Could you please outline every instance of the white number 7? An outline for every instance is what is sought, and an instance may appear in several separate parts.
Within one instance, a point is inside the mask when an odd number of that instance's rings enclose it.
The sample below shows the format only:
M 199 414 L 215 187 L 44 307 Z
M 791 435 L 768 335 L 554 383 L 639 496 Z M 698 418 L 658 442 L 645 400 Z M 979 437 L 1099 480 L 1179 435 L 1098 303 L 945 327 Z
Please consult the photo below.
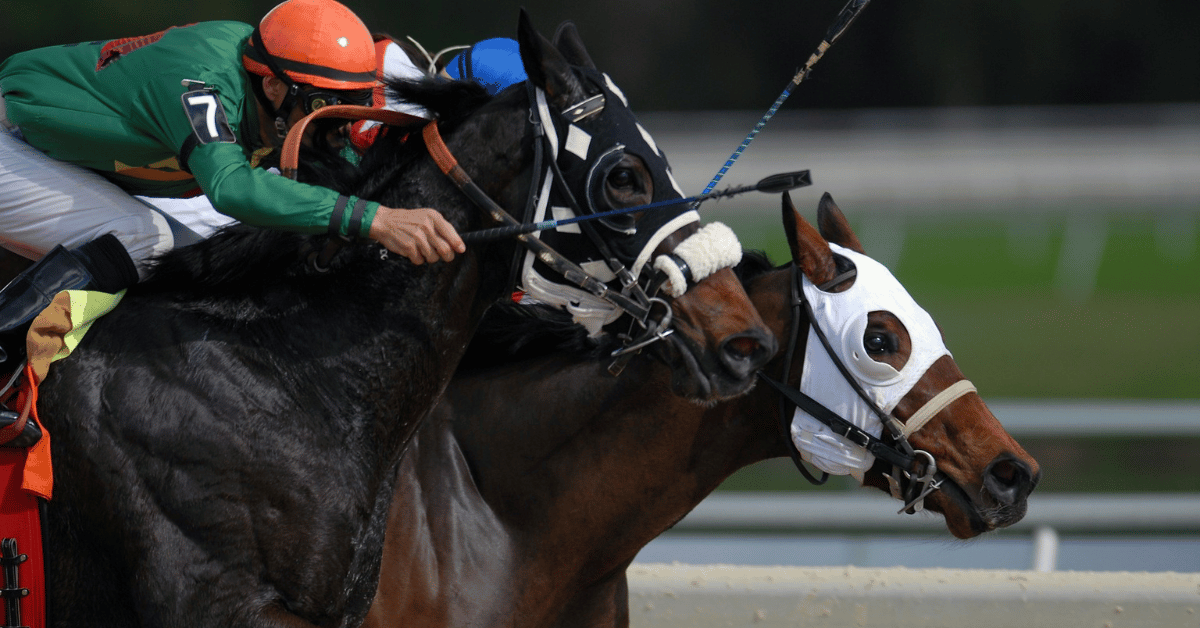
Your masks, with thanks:
M 192 105 L 206 105 L 206 121 L 208 130 L 212 139 L 216 140 L 221 137 L 216 125 L 216 115 L 218 104 L 214 95 L 207 93 L 194 96 L 188 97 L 188 103 Z

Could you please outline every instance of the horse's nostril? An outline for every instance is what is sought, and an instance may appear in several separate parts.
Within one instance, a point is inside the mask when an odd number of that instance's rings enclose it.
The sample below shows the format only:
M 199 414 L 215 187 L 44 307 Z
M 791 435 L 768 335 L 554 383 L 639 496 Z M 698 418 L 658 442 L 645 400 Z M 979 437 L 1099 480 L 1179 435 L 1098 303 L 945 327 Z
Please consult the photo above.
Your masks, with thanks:
M 1011 461 L 1004 461 L 992 466 L 991 474 L 1001 481 L 1005 486 L 1011 486 L 1014 482 L 1017 474 L 1017 470 Z
M 757 351 L 762 348 L 758 340 L 747 336 L 741 336 L 730 339 L 726 344 L 726 352 L 731 354 L 732 357 L 744 359 L 748 359 Z
M 727 371 L 739 378 L 746 378 L 751 376 L 754 371 L 762 367 L 775 351 L 773 336 L 751 333 L 737 335 L 729 338 L 721 346 L 721 360 Z
M 1029 466 L 1021 460 L 1006 457 L 993 461 L 985 471 L 984 484 L 988 491 L 1001 503 L 1010 505 L 1025 500 L 1034 487 L 1034 483 Z

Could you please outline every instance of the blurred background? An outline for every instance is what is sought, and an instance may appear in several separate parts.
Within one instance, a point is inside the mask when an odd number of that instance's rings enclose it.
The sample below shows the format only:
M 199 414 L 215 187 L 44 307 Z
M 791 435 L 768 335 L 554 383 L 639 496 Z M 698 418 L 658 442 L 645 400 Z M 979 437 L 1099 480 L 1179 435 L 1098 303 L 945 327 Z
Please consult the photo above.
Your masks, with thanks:
M 1031 525 L 966 546 L 946 544 L 933 516 L 917 531 L 903 526 L 882 542 L 873 530 L 833 526 L 818 537 L 800 523 L 757 532 L 788 534 L 795 547 L 770 540 L 762 560 L 772 563 L 995 567 L 1027 562 L 1033 530 L 1063 534 L 1058 568 L 1200 571 L 1200 228 L 1200 4 L 1190 0 L 1012 0 L 874 0 L 723 179 L 723 185 L 749 183 L 774 172 L 810 168 L 815 185 L 792 195 L 811 220 L 821 191 L 832 192 L 871 254 L 890 266 L 944 329 L 949 348 L 1000 418 L 1043 465 L 1043 480 L 1031 503 Z M 401 3 L 360 0 L 348 2 L 373 30 L 413 37 L 431 52 L 496 36 L 514 37 L 521 4 L 547 35 L 565 18 L 576 22 L 593 58 L 621 87 L 671 161 L 686 192 L 698 193 L 772 103 L 818 43 L 844 1 L 554 0 Z M 275 3 L 245 0 L 4 2 L 0 2 L 0 57 L 36 46 L 147 34 L 171 25 L 211 19 L 256 21 Z M 744 198 L 702 206 L 705 218 L 730 223 L 746 245 L 787 261 L 777 198 Z M 738 472 L 718 493 L 871 497 L 885 514 L 895 507 L 844 482 L 810 488 L 785 459 Z M 747 537 L 718 524 L 689 528 L 686 524 L 648 547 L 643 559 L 691 562 L 755 562 L 749 546 L 709 556 L 703 549 Z M 1143 522 L 1093 527 L 1051 518 L 1037 525 L 1038 503 L 1092 495 L 1091 502 L 1068 502 L 1075 513 L 1095 509 L 1093 520 L 1123 508 Z

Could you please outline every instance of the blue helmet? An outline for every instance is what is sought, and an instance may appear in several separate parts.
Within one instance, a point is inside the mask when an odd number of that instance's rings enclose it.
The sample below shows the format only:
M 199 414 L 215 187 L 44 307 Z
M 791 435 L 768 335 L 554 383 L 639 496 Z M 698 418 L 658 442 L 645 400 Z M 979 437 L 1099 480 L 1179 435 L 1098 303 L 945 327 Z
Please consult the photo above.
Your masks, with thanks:
M 452 78 L 458 80 L 472 80 L 485 87 L 490 94 L 495 95 L 509 86 L 527 80 L 520 55 L 518 41 L 507 38 L 494 38 L 478 42 L 453 58 L 445 67 L 445 72 Z

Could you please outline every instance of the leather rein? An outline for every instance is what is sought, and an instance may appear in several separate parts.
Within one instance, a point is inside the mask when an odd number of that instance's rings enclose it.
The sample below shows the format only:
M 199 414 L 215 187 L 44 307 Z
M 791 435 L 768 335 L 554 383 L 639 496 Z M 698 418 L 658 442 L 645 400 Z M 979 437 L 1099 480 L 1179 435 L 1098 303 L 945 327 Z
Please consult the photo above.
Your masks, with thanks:
M 514 236 L 524 247 L 534 252 L 538 259 L 559 273 L 568 281 L 598 297 L 607 300 L 644 323 L 650 316 L 650 306 L 613 290 L 538 238 L 527 233 Z M 316 119 L 333 117 L 352 120 L 372 120 L 391 125 L 413 125 L 426 119 L 399 112 L 358 105 L 331 105 L 317 110 L 296 123 L 288 134 L 282 149 L 281 170 L 284 176 L 294 179 L 297 171 L 300 145 L 308 124 Z M 479 188 L 459 164 L 446 145 L 439 132 L 437 120 L 424 124 L 422 135 L 429 153 L 441 171 L 475 204 L 502 227 L 521 224 Z M 332 238 L 324 253 L 310 261 L 326 265 L 347 238 Z

